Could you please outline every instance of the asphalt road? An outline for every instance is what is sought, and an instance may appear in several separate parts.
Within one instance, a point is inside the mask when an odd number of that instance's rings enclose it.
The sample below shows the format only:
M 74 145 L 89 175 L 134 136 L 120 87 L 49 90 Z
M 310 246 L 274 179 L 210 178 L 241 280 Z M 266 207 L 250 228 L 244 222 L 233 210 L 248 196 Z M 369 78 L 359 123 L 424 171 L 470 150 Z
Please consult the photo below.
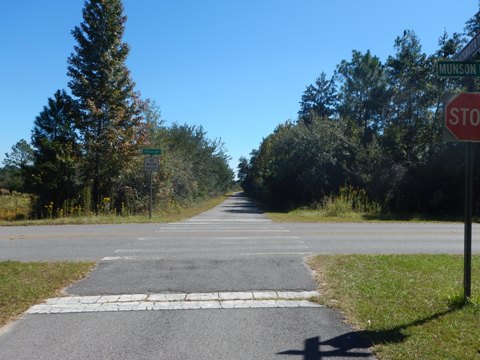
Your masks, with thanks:
M 99 264 L 89 277 L 66 290 L 69 295 L 96 296 L 101 295 L 233 292 L 255 290 L 291 291 L 314 290 L 316 286 L 304 261 L 305 257 L 317 253 L 460 253 L 463 249 L 463 224 L 412 224 L 390 223 L 368 224 L 273 224 L 246 198 L 234 196 L 216 208 L 183 222 L 171 224 L 147 224 L 76 226 L 0 227 L 0 260 L 40 261 L 49 260 L 94 260 Z M 268 308 L 160 311 L 142 311 L 28 315 L 4 329 L 0 339 L 0 359 L 267 359 L 279 359 L 287 357 L 309 359 L 334 358 L 370 358 L 368 348 L 333 310 L 321 308 Z M 478 226 L 474 225 L 474 251 L 478 251 Z
M 295 257 L 319 253 L 329 254 L 342 253 L 463 253 L 463 223 L 317 223 L 271 223 L 250 203 L 236 199 L 235 203 L 227 202 L 215 209 L 190 220 L 175 224 L 74 225 L 52 226 L 0 227 L 0 260 L 39 261 L 62 260 L 92 260 L 97 261 L 107 258 L 165 260 L 190 259 L 222 259 L 273 256 L 277 258 L 291 255 Z M 473 224 L 473 252 L 480 252 L 480 224 Z

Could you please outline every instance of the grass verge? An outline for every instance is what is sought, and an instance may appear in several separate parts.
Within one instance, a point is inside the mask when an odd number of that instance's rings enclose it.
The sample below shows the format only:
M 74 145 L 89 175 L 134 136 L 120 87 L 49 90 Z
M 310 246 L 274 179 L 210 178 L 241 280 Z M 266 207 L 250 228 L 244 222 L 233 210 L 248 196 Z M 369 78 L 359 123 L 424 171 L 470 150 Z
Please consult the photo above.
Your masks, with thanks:
M 339 309 L 354 326 L 365 341 L 365 346 L 373 345 L 374 352 L 379 359 L 480 359 L 480 271 L 480 255 L 474 256 L 473 260 L 472 299 L 467 305 L 463 301 L 463 257 L 452 255 L 351 255 L 325 256 L 312 257 L 309 264 L 317 273 L 317 279 L 322 290 L 319 302 Z
M 33 263 L 25 263 L 10 261 L 0 262 L 0 325 L 1 327 L 33 305 L 47 298 L 53 297 L 59 294 L 60 290 L 77 280 L 81 279 L 92 269 L 95 264 L 91 262 L 59 262 L 49 263 L 45 262 Z
M 153 213 L 152 219 L 148 219 L 148 214 L 144 215 L 131 215 L 123 216 L 112 214 L 102 215 L 61 217 L 52 219 L 32 220 L 4 221 L 0 221 L 0 226 L 16 226 L 39 225 L 56 225 L 79 224 L 109 224 L 132 223 L 156 223 L 160 222 L 165 223 L 178 221 L 195 216 L 218 205 L 228 198 L 228 195 L 221 196 L 201 201 L 190 206 L 182 208 L 177 207 L 163 211 L 158 211 Z
M 397 221 L 402 222 L 408 221 L 409 222 L 434 222 L 457 221 L 462 221 L 462 219 L 453 217 L 445 218 L 436 218 L 431 216 L 415 214 L 375 214 L 352 212 L 347 212 L 337 216 L 332 216 L 326 215 L 324 211 L 313 209 L 304 209 L 300 208 L 286 212 L 272 211 L 267 211 L 266 214 L 273 222 L 302 222 L 311 223 L 334 222 L 338 223 L 373 222 L 393 222 Z M 478 223 L 480 219 L 474 219 Z
M 277 222 L 345 222 L 362 222 L 367 220 L 360 214 L 356 213 L 351 213 L 345 214 L 341 216 L 325 216 L 324 213 L 318 210 L 302 209 L 297 209 L 287 212 L 274 212 L 270 211 L 265 213 L 272 221 Z

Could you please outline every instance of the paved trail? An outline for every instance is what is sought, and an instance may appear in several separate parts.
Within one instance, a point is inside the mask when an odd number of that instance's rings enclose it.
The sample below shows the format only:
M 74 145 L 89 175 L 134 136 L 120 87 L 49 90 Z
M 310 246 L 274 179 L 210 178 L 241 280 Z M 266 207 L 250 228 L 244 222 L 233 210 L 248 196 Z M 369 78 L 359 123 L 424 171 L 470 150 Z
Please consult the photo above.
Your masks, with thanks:
M 0 260 L 40 261 L 63 260 L 95 260 L 99 264 L 89 277 L 66 290 L 69 296 L 53 299 L 33 307 L 18 321 L 0 330 L 0 359 L 272 359 L 373 358 L 367 347 L 334 311 L 309 302 L 308 298 L 315 294 L 316 286 L 304 261 L 304 257 L 317 253 L 461 253 L 463 248 L 463 224 L 408 224 L 394 223 L 370 224 L 273 224 L 249 199 L 234 195 L 218 207 L 186 221 L 172 224 L 145 224 L 78 226 L 4 227 L 0 231 Z M 479 252 L 479 225 L 474 225 L 473 251 Z
M 334 311 L 307 301 L 317 288 L 303 258 L 314 253 L 371 252 L 460 252 L 462 243 L 461 224 L 419 224 L 407 227 L 401 224 L 273 224 L 248 198 L 233 196 L 216 208 L 183 222 L 166 224 L 0 228 L 0 259 L 34 260 L 85 259 L 98 261 L 98 266 L 89 277 L 66 290 L 69 296 L 50 300 L 33 308 L 18 321 L 3 329 L 0 339 L 0 359 L 272 359 L 373 358 L 368 348 Z

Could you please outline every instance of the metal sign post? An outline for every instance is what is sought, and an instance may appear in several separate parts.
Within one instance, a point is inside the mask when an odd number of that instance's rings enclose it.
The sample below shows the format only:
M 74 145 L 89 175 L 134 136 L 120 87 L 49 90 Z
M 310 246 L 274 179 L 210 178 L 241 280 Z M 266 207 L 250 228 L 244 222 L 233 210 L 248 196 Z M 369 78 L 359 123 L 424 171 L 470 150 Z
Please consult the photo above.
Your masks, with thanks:
M 466 142 L 465 147 L 465 210 L 464 233 L 464 297 L 465 301 L 471 298 L 472 247 L 473 188 L 474 154 L 473 142 L 480 142 L 480 138 L 472 135 L 480 132 L 480 96 L 474 93 L 476 89 L 477 79 L 480 75 L 480 67 L 478 62 L 466 61 L 473 58 L 480 50 L 480 34 L 479 32 L 455 58 L 456 62 L 439 62 L 437 69 L 437 75 L 444 77 L 467 77 L 471 78 L 468 88 L 469 93 L 457 95 L 470 100 L 462 104 L 461 98 L 450 97 L 445 103 L 444 135 L 446 134 L 445 140 L 449 141 Z
M 472 244 L 472 219 L 473 197 L 473 181 L 474 159 L 474 151 L 472 142 L 468 142 L 466 145 L 465 165 L 466 169 L 465 178 L 465 214 L 464 247 L 464 299 L 467 300 L 471 298 L 471 292 Z M 476 82 L 471 79 L 468 90 L 472 92 L 476 91 Z
M 466 145 L 465 160 L 465 218 L 464 241 L 464 298 L 468 300 L 471 296 L 471 276 L 472 244 L 472 219 L 473 185 L 473 143 L 469 141 Z
M 445 109 L 444 136 L 444 140 L 456 142 L 465 142 L 465 174 L 464 227 L 464 300 L 471 298 L 471 274 L 472 242 L 472 215 L 473 195 L 474 147 L 474 143 L 479 141 L 471 127 L 472 117 L 469 122 L 464 120 L 457 122 L 461 127 L 452 127 L 452 121 L 455 122 L 451 117 L 450 110 L 455 100 L 446 100 Z M 471 107 L 463 107 L 464 115 Z M 475 93 L 465 93 L 466 95 Z M 472 86 L 468 89 L 473 90 Z M 480 116 L 478 119 L 480 125 Z M 480 103 L 476 106 L 480 107 Z M 474 122 L 478 121 L 475 118 Z
M 144 158 L 144 171 L 149 172 L 150 181 L 149 192 L 149 219 L 153 218 L 152 217 L 153 207 L 153 172 L 159 172 L 159 158 L 152 155 L 160 155 L 161 151 L 160 149 L 142 149 L 142 154 L 151 156 Z
M 150 187 L 149 211 L 149 219 L 153 218 L 152 217 L 153 205 L 153 172 L 150 171 Z

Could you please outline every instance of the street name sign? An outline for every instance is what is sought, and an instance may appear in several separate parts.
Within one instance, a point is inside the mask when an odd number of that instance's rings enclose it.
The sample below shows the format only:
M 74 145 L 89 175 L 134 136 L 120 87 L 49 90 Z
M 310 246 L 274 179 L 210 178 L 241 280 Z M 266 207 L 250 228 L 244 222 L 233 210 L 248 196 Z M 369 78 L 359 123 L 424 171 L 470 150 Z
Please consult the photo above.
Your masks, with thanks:
M 439 61 L 437 64 L 437 75 L 441 77 L 450 77 L 455 78 L 472 77 L 470 78 L 480 77 L 480 62 L 474 61 Z
M 463 61 L 471 59 L 480 52 L 480 33 L 479 31 L 459 53 L 454 56 L 454 60 L 459 61 Z
M 453 95 L 446 100 L 445 105 L 445 127 L 453 137 L 452 141 L 467 142 L 480 142 L 480 93 L 476 92 L 470 93 L 461 93 Z
M 158 172 L 159 170 L 159 158 L 157 157 L 145 157 L 144 160 L 144 170 L 147 172 Z
M 147 155 L 159 155 L 161 154 L 161 150 L 159 149 L 142 149 L 142 154 Z

